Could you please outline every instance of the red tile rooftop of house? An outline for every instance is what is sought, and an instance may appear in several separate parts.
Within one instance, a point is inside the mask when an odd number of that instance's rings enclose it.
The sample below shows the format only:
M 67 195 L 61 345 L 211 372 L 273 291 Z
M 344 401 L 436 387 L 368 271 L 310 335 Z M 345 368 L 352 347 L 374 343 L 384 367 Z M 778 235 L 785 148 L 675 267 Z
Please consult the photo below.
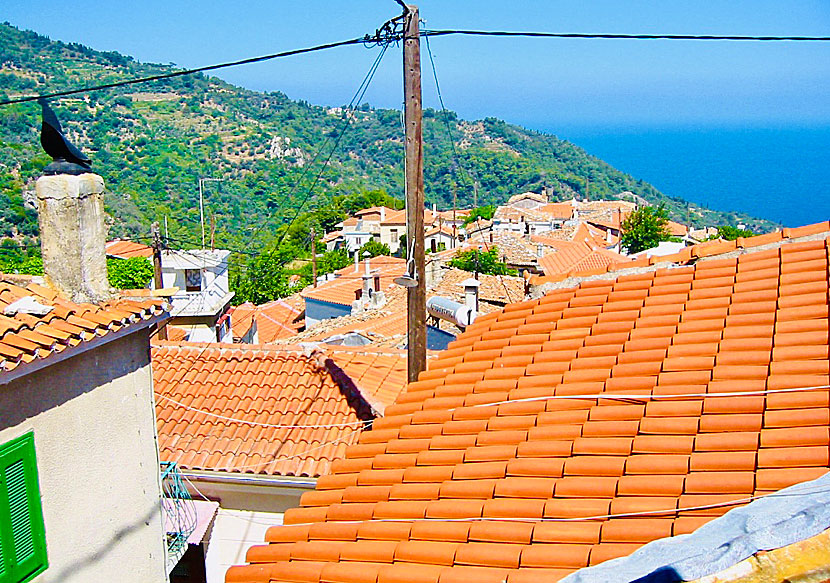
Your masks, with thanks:
M 566 274 L 570 272 L 580 272 L 588 270 L 601 269 L 606 270 L 610 264 L 622 264 L 629 259 L 625 256 L 607 249 L 590 245 L 584 241 L 558 241 L 553 245 L 553 250 L 548 250 L 538 261 L 539 266 L 544 272 L 546 276 L 552 276 Z
M 101 305 L 77 304 L 62 299 L 57 292 L 33 282 L 33 276 L 8 275 L 0 273 L 0 374 L 18 369 L 20 373 L 28 366 L 39 366 L 37 362 L 76 347 L 85 342 L 117 332 L 136 324 L 164 315 L 163 300 L 151 299 L 140 301 L 121 298 L 115 298 Z
M 161 459 L 175 461 L 186 469 L 297 476 L 317 476 L 328 472 L 332 461 L 343 457 L 347 445 L 355 443 L 361 429 L 398 396 L 406 381 L 406 353 L 336 347 L 313 350 L 297 346 L 266 346 L 161 342 L 152 348 L 152 358 Z
M 745 244 L 742 252 L 681 266 L 586 281 L 481 317 L 424 371 L 347 452 L 284 519 L 285 526 L 271 527 L 264 542 L 247 553 L 248 564 L 229 569 L 225 581 L 504 582 L 555 581 L 580 568 L 628 554 L 651 540 L 687 533 L 741 503 L 826 473 L 830 440 L 830 373 L 828 357 L 828 223 L 761 237 L 764 246 Z
M 364 262 L 362 259 L 356 271 L 354 264 L 337 271 L 337 278 L 320 284 L 316 287 L 308 287 L 301 292 L 302 297 L 310 299 L 350 306 L 355 299 L 355 291 L 362 289 L 365 270 Z M 379 256 L 369 259 L 369 267 L 372 274 L 380 276 L 381 292 L 393 284 L 393 279 L 404 273 L 406 261 L 400 258 Z
M 125 259 L 135 257 L 152 257 L 153 248 L 147 245 L 126 240 L 115 239 L 106 243 L 105 251 L 108 256 Z
M 231 316 L 234 338 L 243 338 L 256 321 L 259 343 L 267 344 L 279 339 L 286 339 L 294 337 L 305 325 L 304 314 L 304 301 L 298 292 L 297 294 L 275 300 L 256 306 L 249 302 L 234 307 Z

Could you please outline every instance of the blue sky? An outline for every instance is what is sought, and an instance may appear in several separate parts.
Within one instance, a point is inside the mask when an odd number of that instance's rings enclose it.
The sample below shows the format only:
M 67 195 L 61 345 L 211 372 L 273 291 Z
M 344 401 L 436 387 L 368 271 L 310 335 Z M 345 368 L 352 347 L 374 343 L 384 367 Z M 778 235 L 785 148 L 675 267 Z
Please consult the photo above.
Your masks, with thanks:
M 765 43 L 455 38 L 434 38 L 431 43 L 446 104 L 467 119 L 494 116 L 531 127 L 556 132 L 557 128 L 604 126 L 777 126 L 830 124 L 830 43 Z M 147 0 L 137 3 L 76 1 L 72 3 L 29 0 L 4 0 L 0 8 L 0 20 L 65 41 L 79 42 L 100 50 L 116 50 L 142 60 L 192 67 L 364 35 L 400 11 L 393 0 L 322 1 L 186 2 Z M 780 0 L 619 1 L 531 0 L 509 2 L 490 0 L 422 0 L 419 4 L 425 27 L 580 32 L 768 35 L 830 35 L 830 1 Z M 295 98 L 328 105 L 347 103 L 375 55 L 361 46 L 225 70 L 218 75 L 230 82 L 259 90 L 280 90 Z M 398 107 L 401 99 L 400 50 L 390 50 L 366 98 L 373 106 Z M 434 89 L 424 49 L 424 94 L 426 105 L 437 106 Z

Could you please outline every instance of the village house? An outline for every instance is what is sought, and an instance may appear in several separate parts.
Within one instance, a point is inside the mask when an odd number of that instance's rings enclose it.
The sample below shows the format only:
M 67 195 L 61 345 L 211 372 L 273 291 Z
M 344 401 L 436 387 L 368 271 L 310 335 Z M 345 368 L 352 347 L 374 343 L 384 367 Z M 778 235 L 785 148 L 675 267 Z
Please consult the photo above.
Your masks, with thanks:
M 162 506 L 174 511 L 181 501 L 169 499 L 164 505 L 154 415 L 148 337 L 169 317 L 161 300 L 133 300 L 111 295 L 106 280 L 103 221 L 81 221 L 78 216 L 103 218 L 102 180 L 95 175 L 41 177 L 36 184 L 45 277 L 0 275 L 0 526 L 2 581 L 74 582 L 105 581 L 163 582 L 177 557 L 167 542 L 184 533 L 167 530 Z
M 231 308 L 232 333 L 234 342 L 253 344 L 266 344 L 271 343 L 278 339 L 292 338 L 305 327 L 304 299 L 297 293 L 289 296 L 258 305 L 247 302 Z
M 226 250 L 162 250 L 161 255 L 163 289 L 170 291 L 169 297 L 172 304 L 172 319 L 169 324 L 190 341 L 211 341 L 230 342 L 233 338 L 229 310 L 234 293 L 230 291 L 228 272 L 228 262 L 231 252 Z M 152 247 L 126 240 L 117 239 L 106 243 L 106 256 L 122 259 L 137 257 L 152 258 L 153 252 Z M 149 283 L 149 289 L 155 289 L 155 283 L 152 279 Z
M 356 257 L 354 266 L 349 266 L 336 271 L 333 278 L 321 283 L 315 287 L 307 288 L 300 293 L 305 302 L 305 327 L 309 328 L 322 320 L 348 315 L 361 310 L 382 305 L 385 301 L 384 296 L 385 292 L 393 283 L 393 279 L 401 275 L 405 270 L 406 260 L 394 257 L 379 256 L 370 259 L 366 257 L 362 266 Z
M 544 580 L 580 583 L 620 580 L 681 581 L 681 573 L 703 580 L 763 581 L 786 568 L 786 580 L 807 580 L 827 567 L 826 539 L 830 522 L 826 508 L 830 406 L 828 339 L 830 222 L 733 241 L 714 241 L 686 248 L 673 256 L 638 260 L 550 278 L 539 276 L 533 298 L 477 318 L 399 397 L 317 485 L 247 556 L 246 564 L 229 569 L 226 582 L 291 581 L 470 581 L 519 583 Z

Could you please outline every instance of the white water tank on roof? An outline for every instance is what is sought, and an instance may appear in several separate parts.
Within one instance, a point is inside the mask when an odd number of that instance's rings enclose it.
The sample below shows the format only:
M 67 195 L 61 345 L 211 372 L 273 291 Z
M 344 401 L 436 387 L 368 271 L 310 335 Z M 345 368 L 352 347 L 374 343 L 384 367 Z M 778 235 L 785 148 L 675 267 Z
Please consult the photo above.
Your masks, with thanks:
M 426 304 L 427 311 L 430 315 L 453 323 L 460 327 L 464 328 L 471 325 L 477 314 L 468 306 L 445 297 L 435 296 L 428 299 Z

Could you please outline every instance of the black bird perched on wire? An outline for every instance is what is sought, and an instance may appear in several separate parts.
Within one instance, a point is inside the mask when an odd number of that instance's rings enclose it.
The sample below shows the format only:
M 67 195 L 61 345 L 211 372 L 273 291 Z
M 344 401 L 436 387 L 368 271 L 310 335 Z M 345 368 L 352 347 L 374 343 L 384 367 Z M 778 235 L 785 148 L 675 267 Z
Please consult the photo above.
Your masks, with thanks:
M 53 157 L 53 162 L 46 166 L 44 170 L 45 175 L 67 174 L 80 175 L 91 171 L 91 160 L 84 154 L 65 137 L 57 117 L 44 98 L 39 100 L 42 110 L 41 144 L 45 152 Z

